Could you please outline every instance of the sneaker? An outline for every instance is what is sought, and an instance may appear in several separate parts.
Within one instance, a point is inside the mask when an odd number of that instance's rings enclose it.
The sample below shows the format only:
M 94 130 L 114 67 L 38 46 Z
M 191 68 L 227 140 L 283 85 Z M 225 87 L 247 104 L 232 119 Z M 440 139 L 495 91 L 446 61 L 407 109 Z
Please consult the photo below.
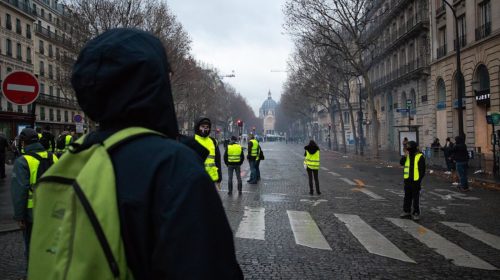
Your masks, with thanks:
M 460 184 L 457 182 L 453 182 L 452 185 L 457 186 Z
M 412 218 L 414 221 L 419 221 L 420 219 L 419 214 L 414 214 L 413 213 Z
M 408 212 L 404 212 L 400 214 L 400 218 L 411 218 L 411 214 Z
M 319 191 L 318 190 L 317 195 L 321 195 L 321 192 Z
M 461 190 L 459 191 L 466 192 L 470 191 L 470 188 L 468 187 L 460 187 L 459 189 Z
M 446 171 L 446 172 L 443 173 L 446 174 L 448 175 L 452 173 L 450 171 Z

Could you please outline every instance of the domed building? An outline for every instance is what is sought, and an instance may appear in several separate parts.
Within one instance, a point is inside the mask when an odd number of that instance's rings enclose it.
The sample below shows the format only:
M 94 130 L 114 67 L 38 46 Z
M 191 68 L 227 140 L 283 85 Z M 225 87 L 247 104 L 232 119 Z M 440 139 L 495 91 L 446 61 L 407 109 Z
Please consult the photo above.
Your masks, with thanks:
M 263 119 L 264 136 L 265 135 L 269 134 L 273 135 L 275 134 L 276 114 L 277 103 L 273 100 L 271 96 L 271 92 L 269 90 L 267 100 L 264 101 L 259 111 L 259 118 Z

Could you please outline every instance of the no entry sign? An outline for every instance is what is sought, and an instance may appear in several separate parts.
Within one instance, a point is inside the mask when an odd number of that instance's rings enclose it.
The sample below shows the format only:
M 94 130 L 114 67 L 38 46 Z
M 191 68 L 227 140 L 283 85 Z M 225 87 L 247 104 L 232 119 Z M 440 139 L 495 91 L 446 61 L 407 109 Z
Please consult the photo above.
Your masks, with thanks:
M 7 100 L 15 104 L 20 105 L 26 105 L 30 104 L 35 101 L 38 97 L 39 93 L 39 85 L 37 80 L 31 73 L 23 71 L 17 71 L 13 72 L 6 76 L 2 83 L 2 91 Z

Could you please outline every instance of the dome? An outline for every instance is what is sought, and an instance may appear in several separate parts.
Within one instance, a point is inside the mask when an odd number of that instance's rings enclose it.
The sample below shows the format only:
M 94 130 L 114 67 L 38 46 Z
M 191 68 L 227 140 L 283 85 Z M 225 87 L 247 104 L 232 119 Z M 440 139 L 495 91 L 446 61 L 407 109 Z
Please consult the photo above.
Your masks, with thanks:
M 266 111 L 271 110 L 275 110 L 277 106 L 277 103 L 273 100 L 271 96 L 271 92 L 269 91 L 267 100 L 264 101 L 261 107 L 261 110 Z

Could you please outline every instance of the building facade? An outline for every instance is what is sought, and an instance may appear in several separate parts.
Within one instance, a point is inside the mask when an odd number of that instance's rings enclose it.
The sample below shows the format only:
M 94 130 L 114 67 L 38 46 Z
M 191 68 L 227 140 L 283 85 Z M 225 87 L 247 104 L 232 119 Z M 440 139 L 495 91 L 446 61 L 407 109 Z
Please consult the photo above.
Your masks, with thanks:
M 458 121 L 459 107 L 457 96 L 458 91 L 456 53 L 455 19 L 458 23 L 458 40 L 461 52 L 460 65 L 464 80 L 465 96 L 462 101 L 464 130 L 467 145 L 477 151 L 491 157 L 492 153 L 492 125 L 487 123 L 486 116 L 488 112 L 500 112 L 500 1 L 492 0 L 448 0 L 456 12 L 456 20 L 451 9 L 441 1 L 431 0 L 431 12 L 430 16 L 432 37 L 431 42 L 432 53 L 431 74 L 428 90 L 434 106 L 436 136 L 441 139 L 457 136 L 459 131 Z

